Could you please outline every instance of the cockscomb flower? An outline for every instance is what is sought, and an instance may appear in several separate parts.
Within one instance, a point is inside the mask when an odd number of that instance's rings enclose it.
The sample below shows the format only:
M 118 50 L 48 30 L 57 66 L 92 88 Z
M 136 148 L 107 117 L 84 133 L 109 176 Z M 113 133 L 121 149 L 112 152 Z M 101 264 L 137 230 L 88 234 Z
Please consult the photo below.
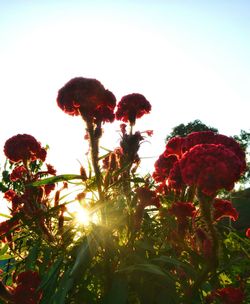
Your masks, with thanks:
M 26 134 L 19 134 L 12 137 L 7 140 L 4 146 L 4 152 L 6 156 L 10 161 L 14 162 L 18 162 L 22 161 L 25 162 L 29 160 L 32 161 L 39 159 L 43 161 L 45 161 L 47 153 L 45 149 L 41 147 L 41 145 L 33 136 Z
M 154 178 L 156 182 L 162 182 L 168 178 L 170 171 L 173 167 L 175 162 L 178 160 L 177 156 L 173 154 L 168 156 L 165 156 L 165 153 L 164 153 L 160 155 L 158 159 L 155 163 L 154 165 L 155 169 L 153 173 L 153 178 Z
M 4 193 L 4 198 L 10 202 L 17 196 L 17 194 L 14 190 L 10 189 L 8 190 Z
M 140 160 L 138 155 L 138 151 L 140 147 L 141 141 L 145 140 L 144 139 L 144 138 L 139 131 L 138 131 L 133 134 L 123 134 L 122 138 L 120 142 L 120 145 L 122 153 L 127 161 L 132 163 L 136 163 Z
M 10 232 L 16 228 L 18 224 L 18 221 L 16 220 L 10 219 L 5 221 L 4 221 L 0 223 L 0 241 L 1 239 L 4 243 L 5 242 L 11 238 Z
M 196 209 L 192 202 L 175 202 L 169 209 L 169 213 L 175 216 L 176 216 L 178 221 L 185 221 L 188 217 L 192 217 L 195 215 L 196 211 Z
M 174 190 L 180 191 L 185 185 L 184 180 L 183 182 L 182 174 L 179 161 L 175 162 L 172 169 L 170 170 L 168 180 L 167 178 L 167 183 L 169 187 L 170 188 Z
M 250 238 L 250 229 L 249 227 L 246 231 L 246 237 Z
M 189 186 L 198 186 L 204 194 L 211 196 L 221 189 L 232 190 L 235 183 L 245 171 L 246 167 L 246 162 L 245 153 L 237 142 L 232 138 L 209 131 L 194 132 L 185 137 L 173 137 L 167 144 L 164 152 L 155 163 L 155 171 L 153 174 L 154 181 L 163 183 L 172 189 L 180 190 L 184 185 Z M 169 164 L 166 160 L 169 156 L 174 156 L 178 159 L 172 164 L 172 168 L 169 168 Z
M 135 124 L 136 119 L 141 117 L 145 114 L 148 114 L 151 110 L 151 105 L 147 99 L 142 95 L 137 93 L 133 93 L 125 96 L 121 99 L 117 106 L 116 117 L 117 120 L 121 120 L 125 122 L 130 122 L 131 126 Z
M 139 229 L 142 222 L 144 211 L 145 208 L 149 206 L 156 206 L 154 207 L 159 208 L 161 207 L 160 200 L 156 192 L 157 191 L 150 190 L 147 185 L 143 187 L 140 187 L 135 190 L 138 203 L 137 204 L 135 213 L 134 217 L 134 221 L 135 229 L 137 230 Z
M 224 304 L 242 304 L 244 301 L 245 297 L 244 293 L 241 288 L 238 288 L 231 286 L 223 288 L 213 291 L 210 295 L 207 296 L 207 303 L 211 303 L 212 302 L 216 299 L 218 299 Z
M 214 200 L 213 208 L 214 206 L 213 214 L 214 220 L 218 221 L 219 220 L 224 217 L 228 217 L 235 221 L 237 220 L 239 215 L 236 209 L 232 206 L 232 202 L 228 200 L 225 200 L 217 198 Z
M 161 206 L 159 197 L 155 191 L 151 190 L 147 187 L 140 187 L 136 189 L 136 193 L 139 205 L 143 206 L 145 209 L 145 207 L 153 205 L 157 207 L 158 208 Z
M 183 147 L 185 144 L 185 138 L 177 136 L 172 138 L 171 138 L 166 145 L 165 153 L 164 151 L 165 156 L 172 155 L 172 154 L 176 155 L 180 158 L 182 155 L 183 151 Z
M 25 174 L 27 173 L 27 169 L 23 166 L 19 166 L 15 168 L 14 168 L 10 175 L 10 180 L 12 181 L 16 181 L 22 179 Z
M 116 99 L 112 92 L 106 90 L 102 84 L 98 80 L 89 78 L 77 77 L 72 79 L 68 82 L 58 91 L 57 102 L 58 106 L 66 113 L 74 116 L 81 115 L 84 120 L 90 122 L 112 122 L 114 119 L 114 109 L 116 105 Z
M 179 162 L 181 173 L 184 183 L 190 186 L 197 185 L 203 193 L 210 196 L 215 194 L 220 189 L 232 190 L 235 182 L 239 179 L 242 173 L 242 169 L 241 162 L 237 156 L 229 149 L 227 149 L 224 145 L 206 144 L 200 144 L 195 146 L 185 153 Z
M 245 154 L 238 142 L 231 137 L 226 136 L 221 134 L 214 133 L 213 131 L 203 131 L 199 132 L 194 132 L 189 134 L 185 139 L 185 143 L 183 143 L 182 148 L 184 152 L 189 150 L 196 145 L 203 144 L 219 144 L 223 145 L 228 149 L 232 151 L 239 159 L 240 161 L 239 166 L 240 164 L 241 171 L 243 171 L 246 169 L 246 165 Z
M 28 270 L 21 273 L 17 276 L 16 281 L 17 285 L 15 289 L 14 288 L 13 296 L 14 302 L 15 304 L 19 303 L 26 304 L 38 304 L 40 301 L 42 297 L 42 290 L 36 291 L 39 286 L 41 281 L 39 276 L 37 272 L 32 271 Z

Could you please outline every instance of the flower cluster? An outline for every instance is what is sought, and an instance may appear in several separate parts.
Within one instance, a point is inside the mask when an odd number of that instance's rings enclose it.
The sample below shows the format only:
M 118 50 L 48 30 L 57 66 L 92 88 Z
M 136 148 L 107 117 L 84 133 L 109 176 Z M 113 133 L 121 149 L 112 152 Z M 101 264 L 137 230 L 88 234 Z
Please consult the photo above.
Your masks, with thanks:
M 10 218 L 0 224 L 0 300 L 9 303 L 37 304 L 42 303 L 160 303 L 207 303 L 242 304 L 248 301 L 249 262 L 250 228 L 244 224 L 244 232 L 236 230 L 244 216 L 236 210 L 237 200 L 232 194 L 232 202 L 226 199 L 246 168 L 245 154 L 238 143 L 232 138 L 209 131 L 192 133 L 184 137 L 174 137 L 167 142 L 165 149 L 156 161 L 154 173 L 142 176 L 137 170 L 140 164 L 140 149 L 145 139 L 153 134 L 151 130 L 142 132 L 135 129 L 136 120 L 151 111 L 151 104 L 143 95 L 135 93 L 124 96 L 117 104 L 115 96 L 96 79 L 78 77 L 72 79 L 59 90 L 56 103 L 67 114 L 81 117 L 86 128 L 85 140 L 89 143 L 88 162 L 80 164 L 80 175 L 72 174 L 57 175 L 53 166 L 45 163 L 47 151 L 32 135 L 19 134 L 7 140 L 4 149 L 7 159 L 0 183 L 0 190 L 9 204 Z M 106 154 L 100 155 L 100 142 L 103 131 L 103 123 L 121 120 L 119 146 L 113 150 L 103 149 Z M 79 213 L 75 211 L 79 202 Z M 220 220 L 230 218 L 232 222 Z M 84 223 L 77 221 L 81 216 Z
M 102 84 L 98 80 L 89 78 L 78 77 L 72 79 L 68 82 L 59 90 L 57 98 L 57 103 L 60 108 L 67 114 L 76 116 L 81 115 L 85 121 L 105 122 L 112 122 L 114 119 L 114 109 L 116 105 L 116 99 L 112 92 L 106 90 Z
M 213 219 L 217 221 L 224 217 L 228 217 L 234 221 L 236 221 L 238 218 L 239 214 L 237 210 L 233 206 L 231 201 L 227 200 L 220 199 L 215 197 L 213 207 L 214 208 L 213 213 Z
M 211 131 L 206 131 L 202 132 L 196 132 L 189 134 L 186 138 L 177 137 L 173 138 L 167 143 L 165 151 L 155 163 L 155 171 L 153 174 L 155 181 L 164 183 L 175 189 L 179 189 L 184 185 L 198 187 L 205 194 L 209 196 L 213 196 L 221 189 L 232 190 L 236 181 L 238 180 L 246 168 L 246 162 L 244 153 L 237 142 L 231 138 L 218 134 L 216 134 Z
M 10 161 L 15 162 L 19 162 L 21 161 L 26 162 L 27 160 L 31 160 L 33 161 L 37 159 L 43 160 L 44 162 L 46 157 L 46 153 L 47 153 L 45 149 L 41 147 L 41 145 L 33 136 L 26 134 L 18 134 L 8 139 L 5 144 L 4 148 L 4 152 L 6 156 Z
M 40 303 L 40 301 L 42 297 L 42 292 L 41 290 L 37 290 L 39 286 L 41 281 L 40 280 L 38 273 L 30 270 L 22 272 L 17 276 L 16 281 L 17 286 L 15 288 L 13 292 L 13 296 L 14 302 L 16 304 L 36 304 Z
M 244 293 L 241 288 L 238 288 L 231 286 L 227 287 L 218 289 L 210 294 L 207 298 L 206 300 L 208 304 L 210 303 L 214 303 L 213 301 L 217 299 L 220 299 L 221 303 L 224 304 L 242 304 L 244 301 L 245 297 Z
M 54 175 L 56 174 L 56 170 L 51 165 L 47 164 L 47 170 L 43 171 L 39 171 L 39 164 L 36 164 L 36 160 L 40 160 L 45 161 L 47 151 L 41 145 L 33 136 L 26 134 L 21 135 L 19 134 L 8 139 L 5 144 L 4 151 L 6 156 L 10 161 L 15 162 L 12 171 L 9 176 L 9 180 L 13 182 L 13 190 L 11 188 L 4 193 L 4 198 L 11 202 L 12 206 L 11 210 L 13 215 L 23 210 L 27 216 L 33 216 L 46 206 L 39 207 L 45 200 L 44 198 L 55 188 L 55 184 L 49 184 L 39 187 L 33 187 L 27 186 L 32 182 L 36 181 L 40 178 L 49 174 Z M 35 172 L 32 171 L 32 167 L 36 166 Z
M 116 119 L 121 120 L 125 122 L 129 122 L 132 125 L 136 124 L 135 123 L 136 119 L 141 117 L 145 114 L 148 114 L 151 110 L 151 105 L 147 99 L 142 95 L 137 93 L 133 93 L 122 97 L 121 101 L 118 103 L 116 115 Z

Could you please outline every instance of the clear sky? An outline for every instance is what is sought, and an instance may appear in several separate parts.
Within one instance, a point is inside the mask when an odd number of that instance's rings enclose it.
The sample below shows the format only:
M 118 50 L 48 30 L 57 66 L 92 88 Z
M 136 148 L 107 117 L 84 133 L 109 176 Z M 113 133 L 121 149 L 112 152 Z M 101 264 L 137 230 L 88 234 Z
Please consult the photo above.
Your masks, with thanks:
M 55 1 L 16 0 L 8 1 L 0 0 L 0 150 L 8 138 L 19 133 L 27 133 L 33 135 L 43 144 L 49 144 L 50 148 L 48 160 L 57 168 L 59 173 L 78 173 L 79 166 L 77 160 L 83 162 L 87 147 L 83 140 L 84 126 L 80 119 L 66 115 L 56 105 L 57 91 L 70 79 L 77 76 L 96 78 L 119 99 L 124 95 L 136 92 L 144 95 L 152 103 L 152 114 L 142 118 L 137 127 L 141 130 L 154 129 L 154 134 L 149 143 L 143 144 L 141 156 L 156 157 L 163 151 L 165 137 L 176 125 L 198 119 L 211 126 L 218 128 L 222 134 L 230 135 L 239 134 L 241 129 L 249 131 L 250 103 L 250 1 L 234 0 L 199 1 L 183 0 L 161 0 L 100 1 L 88 0 Z M 103 145 L 108 148 L 117 147 L 119 140 L 117 124 L 106 127 Z M 146 168 L 151 169 L 152 162 L 144 161 Z M 1 156 L 1 164 L 5 159 Z

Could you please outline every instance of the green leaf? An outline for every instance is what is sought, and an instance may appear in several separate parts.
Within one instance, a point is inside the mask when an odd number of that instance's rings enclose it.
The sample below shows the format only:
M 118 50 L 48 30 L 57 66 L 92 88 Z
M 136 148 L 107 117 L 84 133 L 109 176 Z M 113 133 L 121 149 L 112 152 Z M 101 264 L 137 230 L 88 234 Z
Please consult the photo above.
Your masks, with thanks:
M 70 277 L 73 277 L 74 281 L 78 276 L 79 274 L 84 272 L 86 268 L 90 261 L 91 256 L 90 249 L 91 244 L 92 246 L 93 237 L 91 233 L 88 237 L 85 237 L 82 243 L 79 247 L 78 249 L 78 253 L 74 264 L 72 268 L 70 273 Z
M 33 269 L 36 264 L 38 255 L 39 253 L 40 247 L 38 242 L 35 242 L 33 247 L 31 249 L 30 247 L 29 253 L 25 261 L 26 267 L 28 269 Z
M 174 280 L 174 278 L 169 274 L 163 271 L 158 265 L 152 264 L 136 264 L 119 270 L 119 272 L 127 272 L 125 273 L 141 272 L 147 273 L 151 275 L 159 276 L 165 279 L 166 281 L 167 282 L 173 284 Z
M 14 257 L 8 254 L 4 254 L 0 256 L 0 261 L 5 260 L 11 259 Z
M 29 186 L 40 186 L 49 184 L 54 183 L 65 181 L 73 180 L 77 179 L 81 179 L 84 178 L 80 175 L 72 174 L 62 174 L 64 175 L 60 175 L 47 178 L 37 181 L 34 182 L 29 184 Z
M 0 252 L 0 256 L 4 255 L 7 251 L 9 247 L 8 243 L 6 244 L 1 248 Z
M 7 218 L 8 219 L 13 218 L 9 215 L 5 215 L 7 214 L 0 213 L 0 216 L 3 217 Z
M 65 299 L 69 290 L 70 290 L 73 285 L 73 278 L 70 278 L 70 273 L 71 269 L 68 269 L 64 274 L 61 280 L 60 281 L 57 291 L 53 299 L 53 303 L 58 303 L 63 304 L 65 303 Z
M 176 267 L 180 267 L 184 269 L 189 274 L 193 276 L 196 274 L 195 270 L 188 264 L 184 262 L 178 260 L 174 258 L 165 256 L 161 256 L 153 259 L 151 260 L 155 262 L 160 262 L 165 264 L 172 265 Z
M 117 275 L 116 275 L 113 280 L 111 289 L 107 297 L 104 301 L 104 304 L 117 304 L 117 303 L 121 304 L 125 304 L 127 303 L 128 295 L 128 282 L 123 278 Z
M 60 267 L 62 262 L 62 258 L 61 258 L 55 262 L 50 269 L 48 273 L 44 278 L 41 283 L 39 287 L 39 289 L 43 289 L 50 284 L 51 284 L 52 281 L 57 280 L 58 274 L 60 270 Z

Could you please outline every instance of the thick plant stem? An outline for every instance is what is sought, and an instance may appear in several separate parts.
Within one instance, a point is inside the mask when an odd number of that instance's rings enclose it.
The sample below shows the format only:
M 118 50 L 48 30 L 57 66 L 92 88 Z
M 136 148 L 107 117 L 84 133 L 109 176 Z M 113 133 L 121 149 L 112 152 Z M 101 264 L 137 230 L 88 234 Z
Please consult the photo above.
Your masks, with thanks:
M 198 189 L 198 196 L 200 204 L 201 215 L 205 224 L 206 225 L 211 242 L 211 249 L 209 259 L 207 259 L 207 263 L 202 270 L 200 274 L 196 280 L 191 287 L 191 289 L 186 293 L 185 300 L 183 303 L 187 304 L 192 303 L 193 298 L 198 291 L 207 280 L 211 274 L 215 273 L 219 263 L 218 260 L 218 256 L 219 244 L 216 230 L 213 224 L 211 209 L 214 197 L 210 197 L 205 195 Z
M 89 136 L 90 143 L 91 155 L 92 163 L 95 174 L 96 180 L 99 199 L 102 203 L 104 199 L 104 196 L 102 188 L 102 180 L 101 173 L 98 162 L 99 152 L 99 140 L 100 136 L 96 134 L 95 133 L 94 127 L 92 123 L 87 121 L 87 129 Z
M 208 197 L 201 193 L 198 194 L 198 195 L 200 203 L 201 213 L 203 219 L 207 227 L 208 232 L 211 238 L 212 243 L 211 244 L 211 256 L 208 262 L 212 271 L 216 270 L 218 266 L 218 255 L 219 245 L 217 233 L 214 225 L 213 222 L 211 209 L 213 202 L 214 197 Z
M 96 179 L 97 188 L 99 197 L 99 202 L 101 206 L 100 213 L 101 211 L 101 221 L 103 225 L 107 225 L 107 221 L 105 207 L 105 196 L 103 190 L 103 182 L 101 173 L 99 165 L 99 141 L 101 134 L 101 126 L 97 125 L 95 129 L 92 122 L 87 122 L 87 130 L 89 135 L 91 154 L 92 163 Z M 104 253 L 104 274 L 106 278 L 104 286 L 104 296 L 108 293 L 111 287 L 112 278 L 113 276 L 112 272 L 110 268 L 110 264 L 109 251 L 107 241 L 104 230 L 103 231 Z

